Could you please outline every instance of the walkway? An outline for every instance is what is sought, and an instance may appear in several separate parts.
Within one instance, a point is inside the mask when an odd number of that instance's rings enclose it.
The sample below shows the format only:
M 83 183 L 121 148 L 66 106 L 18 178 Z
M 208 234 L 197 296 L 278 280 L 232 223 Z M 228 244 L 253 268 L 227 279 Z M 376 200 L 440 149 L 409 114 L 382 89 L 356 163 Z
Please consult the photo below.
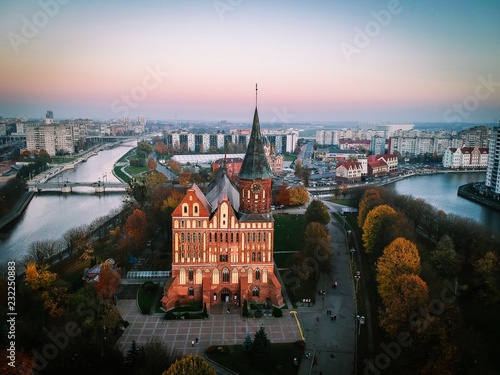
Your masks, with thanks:
M 306 349 L 312 353 L 310 359 L 302 359 L 299 375 L 314 374 L 352 374 L 354 370 L 357 322 L 356 317 L 356 309 L 354 297 L 354 287 L 350 268 L 350 264 L 345 232 L 343 228 L 339 223 L 332 219 L 328 228 L 332 240 L 333 258 L 333 275 L 332 279 L 321 278 L 318 287 L 318 292 L 316 297 L 317 303 L 312 307 L 301 307 L 297 309 L 299 320 L 303 330 L 306 341 Z M 331 211 L 340 211 L 342 206 L 323 201 Z M 326 291 L 324 301 L 319 295 L 320 288 Z M 338 286 L 334 289 L 331 285 L 333 281 L 338 281 Z M 312 366 L 313 355 L 316 359 L 317 365 Z M 336 321 L 330 318 L 336 314 Z M 332 311 L 331 315 L 327 313 L 328 309 Z

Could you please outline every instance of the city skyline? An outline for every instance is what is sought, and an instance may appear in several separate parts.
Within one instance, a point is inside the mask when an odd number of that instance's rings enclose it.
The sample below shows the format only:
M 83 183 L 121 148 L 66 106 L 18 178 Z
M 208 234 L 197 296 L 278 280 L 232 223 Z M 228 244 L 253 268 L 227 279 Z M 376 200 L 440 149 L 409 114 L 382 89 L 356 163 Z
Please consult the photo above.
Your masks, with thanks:
M 57 118 L 112 118 L 146 116 L 151 119 L 248 122 L 253 108 L 255 83 L 259 83 L 259 113 L 263 123 L 360 121 L 389 122 L 498 122 L 500 91 L 499 43 L 500 27 L 496 19 L 500 6 L 497 2 L 483 0 L 476 3 L 443 1 L 438 4 L 428 1 L 364 1 L 335 4 L 325 1 L 277 1 L 273 2 L 224 0 L 199 3 L 191 2 L 116 1 L 79 3 L 59 0 L 4 2 L 0 4 L 1 23 L 0 94 L 0 115 L 7 117 L 23 115 L 40 119 L 50 108 Z

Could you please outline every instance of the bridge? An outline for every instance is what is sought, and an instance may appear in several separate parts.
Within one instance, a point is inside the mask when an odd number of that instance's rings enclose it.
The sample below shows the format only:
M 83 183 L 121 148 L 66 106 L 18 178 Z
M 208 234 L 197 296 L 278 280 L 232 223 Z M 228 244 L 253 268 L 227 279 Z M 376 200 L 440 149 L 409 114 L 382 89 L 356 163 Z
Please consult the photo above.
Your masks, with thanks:
M 95 193 L 104 193 L 108 189 L 115 189 L 126 190 L 130 187 L 127 183 L 113 182 L 105 182 L 101 181 L 91 182 L 72 182 L 67 180 L 65 181 L 50 182 L 38 183 L 30 183 L 27 190 L 35 192 L 46 191 L 60 191 L 64 193 L 72 193 L 73 188 L 80 187 L 92 187 L 95 189 Z

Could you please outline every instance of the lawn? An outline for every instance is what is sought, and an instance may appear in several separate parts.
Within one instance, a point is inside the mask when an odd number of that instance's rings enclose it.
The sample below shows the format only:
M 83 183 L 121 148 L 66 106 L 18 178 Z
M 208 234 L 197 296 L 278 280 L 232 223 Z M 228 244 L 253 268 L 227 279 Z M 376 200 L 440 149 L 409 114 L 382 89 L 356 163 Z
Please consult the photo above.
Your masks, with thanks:
M 266 369 L 256 369 L 252 365 L 250 356 L 243 352 L 243 342 L 239 345 L 228 346 L 226 345 L 220 346 L 222 351 L 218 350 L 219 347 L 211 347 L 205 352 L 208 358 L 233 371 L 241 375 L 290 375 L 297 374 L 299 366 L 294 366 L 294 358 L 298 358 L 299 364 L 302 359 L 304 350 L 302 346 L 297 343 L 288 343 L 272 344 L 272 362 Z
M 304 239 L 305 225 L 305 219 L 304 215 L 277 214 L 274 215 L 275 225 L 275 246 L 274 250 L 275 254 L 281 251 L 297 251 L 301 250 L 302 244 Z
M 157 298 L 157 295 L 159 290 L 159 286 L 149 281 L 142 284 L 138 291 L 137 300 L 140 311 L 144 314 L 149 314 Z

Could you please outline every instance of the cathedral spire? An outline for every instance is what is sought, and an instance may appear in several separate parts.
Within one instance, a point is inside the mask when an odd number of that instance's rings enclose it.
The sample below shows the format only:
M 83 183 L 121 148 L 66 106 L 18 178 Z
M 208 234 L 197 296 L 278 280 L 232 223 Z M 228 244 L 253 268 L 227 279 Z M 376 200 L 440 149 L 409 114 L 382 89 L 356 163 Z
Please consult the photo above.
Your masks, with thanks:
M 256 105 L 250 139 L 242 165 L 238 177 L 241 179 L 265 179 L 272 178 L 273 174 L 270 167 L 264 150 L 257 107 Z M 256 86 L 256 102 L 257 100 L 257 84 Z

